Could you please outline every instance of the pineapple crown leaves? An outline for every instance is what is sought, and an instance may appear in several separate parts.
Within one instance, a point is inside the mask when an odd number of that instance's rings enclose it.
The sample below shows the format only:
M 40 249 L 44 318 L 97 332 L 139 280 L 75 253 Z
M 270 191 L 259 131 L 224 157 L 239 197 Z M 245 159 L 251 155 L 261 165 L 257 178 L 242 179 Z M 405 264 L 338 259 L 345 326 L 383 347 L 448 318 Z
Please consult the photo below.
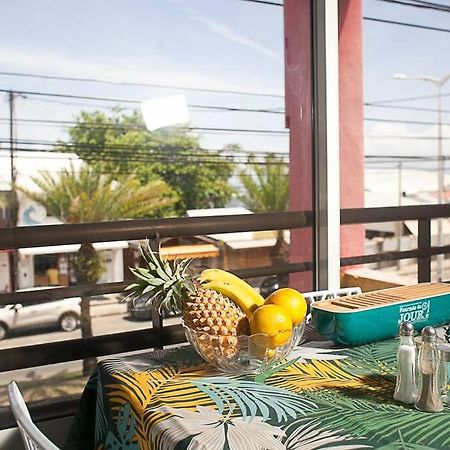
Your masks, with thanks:
M 188 274 L 188 268 L 193 259 L 174 260 L 172 267 L 169 262 L 158 253 L 153 251 L 148 243 L 146 246 L 141 245 L 139 249 L 146 267 L 129 268 L 135 276 L 137 280 L 125 288 L 127 295 L 124 300 L 127 301 L 133 301 L 133 305 L 146 306 L 150 305 L 159 309 L 160 314 L 163 310 L 175 312 L 181 312 L 183 301 L 189 293 L 195 292 L 195 283 L 196 277 Z

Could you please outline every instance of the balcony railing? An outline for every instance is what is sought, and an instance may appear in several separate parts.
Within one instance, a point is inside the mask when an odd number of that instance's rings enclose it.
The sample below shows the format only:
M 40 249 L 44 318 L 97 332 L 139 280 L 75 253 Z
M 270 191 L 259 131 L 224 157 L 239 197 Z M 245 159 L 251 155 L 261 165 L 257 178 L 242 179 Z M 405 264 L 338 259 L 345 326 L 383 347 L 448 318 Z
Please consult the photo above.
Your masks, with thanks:
M 0 235 L 0 250 L 53 245 L 74 244 L 123 240 L 149 239 L 155 242 L 162 238 L 249 231 L 296 229 L 313 227 L 313 214 L 306 212 L 283 212 L 232 216 L 146 220 L 131 220 L 90 224 L 55 225 L 2 229 Z M 9 371 L 82 359 L 177 344 L 186 341 L 181 325 L 164 326 L 162 318 L 154 316 L 152 329 L 116 333 L 58 342 L 38 344 L 0 350 L 0 372 Z M 340 265 L 346 266 L 414 258 L 418 260 L 418 282 L 431 281 L 431 259 L 433 255 L 450 252 L 450 246 L 431 247 L 431 219 L 450 218 L 450 205 L 427 205 L 398 207 L 347 209 L 341 211 L 341 225 L 361 224 L 410 220 L 418 220 L 418 249 L 341 258 Z M 116 282 L 40 290 L 31 292 L 17 292 L 0 294 L 0 305 L 19 303 L 27 305 L 43 301 L 52 301 L 75 296 L 90 296 L 123 292 L 128 282 Z M 245 278 L 316 270 L 314 260 L 266 267 L 248 268 L 234 272 Z M 45 409 L 40 409 L 41 413 L 45 415 Z

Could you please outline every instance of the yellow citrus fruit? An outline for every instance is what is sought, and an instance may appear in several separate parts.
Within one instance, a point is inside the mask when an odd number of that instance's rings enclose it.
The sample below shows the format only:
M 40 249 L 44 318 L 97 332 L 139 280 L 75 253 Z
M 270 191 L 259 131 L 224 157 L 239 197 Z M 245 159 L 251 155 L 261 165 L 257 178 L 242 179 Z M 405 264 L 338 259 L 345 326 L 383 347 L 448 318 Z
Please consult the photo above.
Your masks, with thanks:
M 263 305 L 256 309 L 250 318 L 250 330 L 252 334 L 256 334 L 260 333 L 268 335 L 268 347 L 272 349 L 280 346 L 288 342 L 291 337 L 292 331 L 292 321 L 289 315 L 282 307 L 270 304 L 272 305 Z
M 286 310 L 291 318 L 293 326 L 296 326 L 304 320 L 307 310 L 307 302 L 300 292 L 291 288 L 282 288 L 277 290 L 268 296 L 265 302 L 266 306 L 271 304 L 280 306 Z

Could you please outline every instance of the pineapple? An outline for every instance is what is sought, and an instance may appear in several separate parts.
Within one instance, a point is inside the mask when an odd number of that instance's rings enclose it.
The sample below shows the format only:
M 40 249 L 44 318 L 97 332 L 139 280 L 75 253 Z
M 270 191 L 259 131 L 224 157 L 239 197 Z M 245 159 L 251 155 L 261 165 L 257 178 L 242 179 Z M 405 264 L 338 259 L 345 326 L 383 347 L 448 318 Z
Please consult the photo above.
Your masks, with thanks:
M 198 278 L 188 273 L 188 267 L 192 259 L 174 260 L 172 267 L 167 260 L 163 259 L 147 245 L 147 248 L 140 248 L 146 267 L 130 268 L 131 272 L 139 279 L 125 289 L 130 292 L 126 299 L 135 303 L 149 305 L 158 308 L 160 312 L 164 310 L 183 313 L 183 319 L 186 326 L 196 331 L 216 336 L 229 336 L 230 338 L 224 341 L 227 346 L 235 347 L 237 339 L 232 337 L 248 333 L 248 320 L 246 315 L 240 307 L 228 297 L 214 290 L 204 288 Z M 230 348 L 228 353 L 234 353 Z

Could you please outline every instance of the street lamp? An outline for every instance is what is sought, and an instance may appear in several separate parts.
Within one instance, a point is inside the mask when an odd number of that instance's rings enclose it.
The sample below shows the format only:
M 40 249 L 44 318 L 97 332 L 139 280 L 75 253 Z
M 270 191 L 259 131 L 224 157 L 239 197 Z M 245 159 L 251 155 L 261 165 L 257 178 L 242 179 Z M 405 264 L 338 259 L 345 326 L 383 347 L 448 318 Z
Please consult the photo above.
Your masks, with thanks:
M 441 204 L 443 202 L 444 180 L 444 161 L 442 153 L 442 88 L 450 78 L 450 73 L 440 78 L 428 75 L 418 76 L 408 76 L 402 73 L 396 73 L 393 77 L 400 80 L 416 80 L 429 82 L 436 86 L 438 91 L 437 98 L 438 102 L 438 106 L 437 110 L 438 114 L 438 188 L 437 204 Z M 437 255 L 436 275 L 438 281 L 442 281 L 443 254 Z M 437 247 L 442 245 L 442 219 L 438 219 Z

